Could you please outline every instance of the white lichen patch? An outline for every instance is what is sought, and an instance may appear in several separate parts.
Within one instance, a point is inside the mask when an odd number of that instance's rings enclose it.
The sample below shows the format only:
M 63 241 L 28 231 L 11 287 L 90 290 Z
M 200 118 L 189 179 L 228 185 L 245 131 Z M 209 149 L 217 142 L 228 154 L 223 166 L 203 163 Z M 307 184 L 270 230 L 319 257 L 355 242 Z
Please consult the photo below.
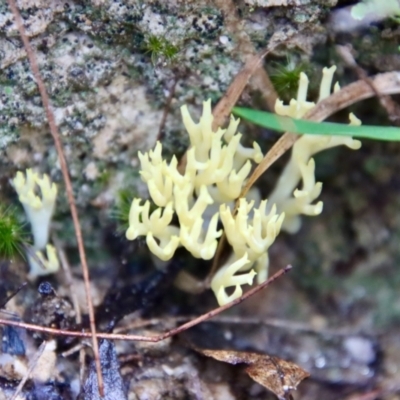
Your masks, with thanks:
M 19 10 L 23 11 L 29 9 L 30 9 L 29 16 L 25 21 L 25 26 L 26 32 L 29 37 L 32 37 L 44 32 L 48 25 L 52 21 L 55 13 L 63 12 L 63 2 L 56 0 L 22 0 L 18 2 Z M 6 34 L 10 35 L 17 30 L 11 10 L 4 14 L 0 14 L 0 28 L 5 30 Z
M 95 56 L 101 56 L 103 51 L 96 45 L 94 45 L 93 40 L 84 33 L 72 32 L 65 35 L 60 43 L 56 47 L 54 50 L 54 58 L 59 66 L 66 69 L 73 64 L 78 64 L 83 63 L 88 60 L 88 58 Z
M 146 96 L 144 87 L 132 87 L 128 80 L 123 76 L 117 76 L 112 82 L 110 86 L 99 90 L 98 99 L 103 104 L 102 111 L 107 120 L 106 125 L 93 140 L 94 147 L 93 154 L 96 158 L 104 159 L 110 155 L 110 148 L 115 142 L 129 145 L 132 149 L 132 154 L 141 149 L 149 149 L 156 141 L 159 126 L 162 116 L 162 111 L 154 111 L 148 101 Z
M 10 146 L 7 150 L 7 156 L 9 159 L 15 166 L 20 167 L 28 163 L 31 157 L 30 154 L 27 149 L 22 148 L 15 146 Z
M 55 16 L 64 10 L 63 2 L 56 0 L 26 0 L 22 1 L 18 1 L 18 6 L 21 11 L 27 10 L 29 8 L 30 10 L 28 18 L 24 18 L 24 24 L 27 36 L 34 39 L 39 35 L 46 31 L 49 24 L 54 20 Z M 19 46 L 17 46 L 7 38 L 17 35 L 18 30 L 11 11 L 8 9 L 6 13 L 0 13 L 0 31 L 5 32 L 5 36 L 0 37 L 0 49 L 5 50 L 0 59 L 0 68 L 4 68 L 9 65 L 26 56 L 25 50 Z M 32 42 L 37 43 L 35 40 Z
M 84 170 L 85 177 L 89 180 L 91 181 L 95 180 L 99 176 L 99 172 L 95 162 L 92 161 L 88 163 Z
M 43 156 L 46 152 L 46 143 L 43 139 L 43 132 L 38 132 L 38 130 L 30 127 L 23 127 L 19 132 L 19 143 L 8 144 L 5 149 L 6 155 L 10 162 L 17 168 L 26 167 L 39 164 L 43 160 Z M 0 149 L 1 147 L 1 139 L 0 141 Z
M 141 23 L 140 23 L 145 30 L 150 32 L 153 35 L 159 36 L 164 34 L 166 25 L 164 20 L 160 14 L 158 13 L 152 12 L 154 11 L 149 8 L 147 8 L 144 13 L 143 19 L 142 19 Z

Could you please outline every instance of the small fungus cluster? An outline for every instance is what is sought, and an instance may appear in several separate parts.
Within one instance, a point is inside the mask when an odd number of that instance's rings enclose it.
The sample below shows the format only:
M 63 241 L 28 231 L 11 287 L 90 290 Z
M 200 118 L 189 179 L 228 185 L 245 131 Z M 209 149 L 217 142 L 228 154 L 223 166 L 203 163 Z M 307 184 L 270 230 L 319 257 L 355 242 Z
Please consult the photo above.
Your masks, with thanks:
M 322 212 L 322 201 L 313 204 L 320 194 L 322 189 L 322 182 L 315 182 L 315 162 L 312 156 L 321 151 L 340 145 L 345 145 L 354 150 L 361 148 L 361 142 L 350 137 L 334 136 L 302 135 L 294 144 L 291 157 L 284 169 L 273 191 L 269 197 L 270 204 L 276 204 L 279 211 L 286 213 L 282 229 L 290 233 L 296 233 L 300 228 L 300 214 L 315 216 Z M 276 113 L 280 115 L 300 119 L 315 106 L 314 102 L 307 101 L 307 94 L 309 81 L 305 73 L 301 73 L 299 83 L 297 99 L 292 99 L 288 105 L 284 105 L 281 100 L 277 100 L 275 107 Z M 331 94 L 331 87 L 336 65 L 329 68 L 324 68 L 320 88 L 318 101 L 325 99 Z M 360 125 L 361 121 L 351 113 L 349 117 L 350 125 Z M 298 183 L 301 178 L 303 185 L 302 189 L 297 189 Z M 334 86 L 334 93 L 340 89 L 337 82 Z
M 241 134 L 235 133 L 239 121 L 232 117 L 227 130 L 219 129 L 215 134 L 211 128 L 213 120 L 210 101 L 204 103 L 204 112 L 198 124 L 193 122 L 186 107 L 182 107 L 183 122 L 190 136 L 191 146 L 187 154 L 187 162 L 183 175 L 178 170 L 178 161 L 174 155 L 169 164 L 162 157 L 162 145 L 158 141 L 154 150 L 144 154 L 139 153 L 142 179 L 147 183 L 151 199 L 159 208 L 150 214 L 150 204 L 148 200 L 141 206 L 141 199 L 135 198 L 130 209 L 129 224 L 126 236 L 131 241 L 141 235 L 145 236 L 150 250 L 159 258 L 165 261 L 171 259 L 178 246 L 183 246 L 196 258 L 210 259 L 214 256 L 222 231 L 218 230 L 219 210 L 211 206 L 215 204 L 232 203 L 239 195 L 244 182 L 251 170 L 250 158 L 257 162 L 262 160 L 262 152 L 256 143 L 253 149 L 246 149 L 239 144 Z M 174 214 L 178 217 L 179 227 L 171 224 Z
M 240 144 L 241 134 L 237 132 L 239 121 L 232 116 L 226 129 L 212 130 L 213 119 L 210 100 L 203 103 L 203 113 L 198 123 L 193 122 L 186 106 L 181 107 L 183 122 L 190 139 L 190 147 L 187 153 L 186 165 L 182 174 L 178 168 L 178 161 L 175 155 L 169 163 L 162 158 L 162 145 L 158 141 L 153 151 L 139 155 L 141 166 L 141 177 L 148 186 L 150 197 L 158 208 L 150 213 L 150 202 L 135 198 L 132 203 L 129 216 L 129 227 L 126 232 L 127 239 L 132 240 L 145 235 L 148 248 L 162 261 L 170 260 L 179 246 L 185 247 L 194 257 L 209 260 L 214 256 L 223 229 L 232 248 L 232 254 L 214 276 L 211 285 L 220 306 L 242 296 L 242 284 L 251 285 L 256 274 L 259 284 L 268 278 L 268 250 L 282 228 L 295 233 L 300 227 L 299 215 L 319 215 L 322 211 L 322 201 L 313 204 L 321 192 L 322 184 L 315 181 L 315 164 L 312 154 L 340 144 L 356 150 L 361 146 L 360 142 L 349 137 L 304 135 L 294 145 L 291 158 L 269 199 L 260 201 L 253 192 L 254 199 L 240 198 L 237 214 L 232 213 L 234 202 L 239 196 L 252 167 L 252 162 L 259 163 L 263 157 L 259 145 L 254 142 L 252 148 L 245 148 Z M 308 79 L 303 72 L 300 77 L 298 96 L 287 105 L 278 100 L 276 106 L 276 113 L 300 119 L 316 104 L 307 101 Z M 330 95 L 333 75 L 336 67 L 324 68 L 320 89 L 320 100 Z M 352 114 L 349 120 L 354 124 L 360 123 Z M 235 287 L 230 295 L 225 289 L 229 287 Z M 302 179 L 302 189 L 296 188 Z M 173 222 L 175 214 L 178 222 Z M 222 229 L 217 229 L 221 222 Z
M 34 243 L 32 248 L 33 254 L 28 254 L 28 260 L 30 267 L 30 272 L 29 274 L 31 278 L 56 272 L 59 268 L 59 263 L 55 248 L 49 243 L 49 236 L 50 224 L 55 205 L 57 193 L 57 188 L 55 184 L 51 182 L 49 176 L 45 174 L 41 177 L 35 172 L 28 168 L 24 174 L 20 171 L 17 172 L 16 177 L 12 180 L 12 184 L 17 193 L 22 204 L 31 227 Z M 43 256 L 43 251 L 46 251 L 47 259 Z

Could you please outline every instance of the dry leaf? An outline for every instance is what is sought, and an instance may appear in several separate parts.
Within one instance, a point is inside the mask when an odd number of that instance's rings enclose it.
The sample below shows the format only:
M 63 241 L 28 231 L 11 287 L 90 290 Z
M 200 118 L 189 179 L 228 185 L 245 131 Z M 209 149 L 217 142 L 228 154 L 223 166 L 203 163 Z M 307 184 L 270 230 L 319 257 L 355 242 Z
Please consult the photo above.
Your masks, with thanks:
M 298 384 L 304 379 L 311 375 L 293 362 L 283 360 L 279 358 L 263 354 L 225 350 L 209 350 L 195 349 L 206 356 L 211 357 L 217 360 L 231 364 L 247 364 L 248 366 L 245 370 L 251 378 L 275 394 L 281 400 L 285 400 L 290 391 L 297 388 Z
M 251 378 L 277 395 L 279 399 L 284 399 L 290 390 L 295 390 L 297 386 L 303 379 L 307 378 L 310 374 L 294 363 L 280 359 L 276 357 L 271 357 L 265 358 L 265 355 L 263 360 L 258 362 L 247 367 L 246 371 Z

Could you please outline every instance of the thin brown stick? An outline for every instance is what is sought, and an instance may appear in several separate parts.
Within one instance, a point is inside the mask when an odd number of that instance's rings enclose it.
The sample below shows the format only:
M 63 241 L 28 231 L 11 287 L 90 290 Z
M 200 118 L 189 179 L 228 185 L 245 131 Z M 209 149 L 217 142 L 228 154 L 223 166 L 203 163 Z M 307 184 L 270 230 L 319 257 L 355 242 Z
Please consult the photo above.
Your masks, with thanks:
M 75 321 L 78 325 L 82 322 L 82 318 L 78 298 L 73 288 L 73 280 L 70 265 L 67 258 L 65 253 L 58 239 L 53 235 L 52 240 L 56 248 L 59 259 L 64 272 L 65 280 L 69 291 L 69 295 L 72 301 L 75 314 Z
M 235 77 L 234 81 L 230 85 L 224 95 L 213 109 L 213 113 L 214 119 L 212 127 L 214 131 L 219 127 L 223 125 L 230 114 L 233 107 L 235 106 L 248 82 L 251 77 L 260 67 L 262 61 L 268 53 L 274 49 L 269 47 L 257 54 L 249 58 L 239 73 Z
M 178 80 L 178 78 L 175 78 L 169 90 L 169 94 L 164 107 L 163 114 L 161 119 L 157 136 L 157 141 L 162 141 L 165 135 L 164 130 L 167 118 L 170 111 L 170 108 L 172 100 L 175 94 L 175 91 Z
M 74 226 L 82 268 L 85 286 L 86 297 L 88 308 L 90 325 L 92 336 L 93 350 L 97 374 L 99 392 L 101 396 L 104 396 L 104 388 L 100 362 L 93 306 L 90 293 L 90 280 L 80 223 L 77 211 L 71 182 L 65 157 L 54 115 L 52 111 L 49 98 L 39 70 L 35 54 L 31 46 L 28 38 L 26 34 L 22 19 L 14 0 L 8 0 L 9 6 L 14 16 L 16 23 L 18 29 L 25 48 L 30 65 L 38 87 L 49 124 L 51 134 L 53 138 L 66 188 L 67 196 L 70 208 Z
M 3 309 L 9 301 L 21 291 L 27 284 L 27 282 L 23 282 L 19 287 L 6 297 L 6 298 L 1 305 L 0 303 L 0 309 Z M 1 311 L 4 312 L 4 310 Z
M 319 122 L 324 120 L 328 117 L 336 112 L 345 108 L 355 103 L 375 96 L 375 92 L 368 83 L 363 80 L 359 80 L 342 88 L 325 99 L 319 102 L 305 115 L 304 119 Z M 374 88 L 382 95 L 396 94 L 400 93 L 400 72 L 394 71 L 395 72 L 382 73 L 369 78 L 373 84 Z
M 336 45 L 335 47 L 337 52 L 342 59 L 348 67 L 352 68 L 357 75 L 360 80 L 364 80 L 371 88 L 373 90 L 381 105 L 386 111 L 391 122 L 398 126 L 400 125 L 400 109 L 399 105 L 394 102 L 392 98 L 388 95 L 384 95 L 379 92 L 372 81 L 367 74 L 365 70 L 358 65 L 352 53 L 350 46 L 342 45 Z
M 252 317 L 228 315 L 224 316 L 222 315 L 208 320 L 207 323 L 241 325 L 249 325 L 266 326 L 276 328 L 280 328 L 288 331 L 297 332 L 302 332 L 330 336 L 342 336 L 344 337 L 362 335 L 372 335 L 376 336 L 382 334 L 382 332 L 377 330 L 371 331 L 367 331 L 364 329 L 354 329 L 346 327 L 339 328 L 319 327 L 314 327 L 311 323 L 294 321 L 274 318 L 268 318 Z M 126 326 L 122 326 L 114 331 L 116 333 L 121 333 L 140 328 L 164 324 L 179 323 L 191 320 L 196 317 L 192 316 L 183 316 L 171 317 L 167 316 L 163 317 L 134 321 Z
M 85 344 L 81 342 L 79 342 L 79 343 L 65 351 L 61 353 L 60 352 L 61 356 L 65 358 L 70 356 L 78 352 L 79 350 L 79 352 L 84 348 Z
M 245 197 L 248 192 L 253 185 L 270 167 L 273 163 L 279 159 L 282 155 L 292 147 L 295 142 L 299 137 L 299 135 L 294 134 L 287 132 L 279 138 L 268 152 L 262 161 L 257 166 L 254 170 L 247 182 L 240 195 L 239 198 Z M 235 212 L 238 206 L 238 201 L 237 200 L 235 207 Z
M 240 297 L 225 305 L 217 308 L 201 316 L 178 327 L 173 329 L 166 333 L 161 336 L 160 340 L 162 340 L 175 335 L 184 331 L 219 314 L 228 309 L 241 303 L 248 298 L 252 296 L 262 290 L 268 286 L 273 282 L 291 270 L 293 266 L 289 265 L 288 266 L 280 270 L 269 278 L 269 279 L 251 289 Z
M 40 357 L 41 357 L 45 349 L 47 341 L 43 341 L 37 350 L 35 354 L 33 359 L 31 361 L 28 370 L 25 375 L 21 380 L 16 390 L 12 396 L 9 400 L 16 400 L 21 392 L 25 384 L 29 378 L 36 366 Z
M 80 325 L 82 321 L 81 311 L 77 295 L 73 289 L 73 279 L 69 262 L 65 253 L 58 239 L 53 236 L 53 243 L 55 244 L 60 261 L 62 266 L 69 291 L 69 294 L 72 301 L 75 313 L 75 321 L 77 325 Z M 85 349 L 82 345 L 79 350 L 79 357 L 80 371 L 79 375 L 81 384 L 83 384 L 84 375 L 85 369 Z
M 159 335 L 149 336 L 122 334 L 96 333 L 97 338 L 113 340 L 142 341 L 147 342 L 158 342 L 165 339 L 180 333 L 225 311 L 230 308 L 240 303 L 264 289 L 276 280 L 291 270 L 293 266 L 289 265 L 286 267 L 281 269 L 273 275 L 266 281 L 249 290 L 239 298 L 223 306 L 219 307 L 200 316 L 178 327 Z M 0 319 L 0 325 L 6 325 L 15 326 L 20 328 L 63 336 L 82 337 L 91 337 L 92 333 L 86 332 L 70 331 L 44 327 L 12 320 Z
M 249 35 L 248 35 L 244 26 L 245 22 L 244 19 L 239 17 L 237 8 L 233 0 L 214 0 L 214 4 L 220 9 L 224 16 L 224 24 L 226 29 L 234 39 L 233 42 L 235 43 L 233 51 L 237 53 L 242 60 L 247 61 L 257 56 L 257 52 Z M 267 72 L 260 62 L 249 77 L 249 86 L 250 90 L 260 92 L 263 108 L 270 110 L 274 110 L 275 102 L 278 97 L 277 93 L 269 77 Z M 273 45 L 269 44 L 269 48 L 275 46 L 275 42 Z
M 137 361 L 136 362 L 143 360 L 144 356 L 140 354 L 134 353 L 132 354 L 122 355 L 118 357 L 118 359 L 120 363 L 121 364 L 133 361 Z
M 223 233 L 219 240 L 215 254 L 213 260 L 210 270 L 207 275 L 205 279 L 205 283 L 204 286 L 209 287 L 210 287 L 212 279 L 220 266 L 223 253 L 225 247 L 227 243 L 227 239 L 225 231 L 223 231 Z

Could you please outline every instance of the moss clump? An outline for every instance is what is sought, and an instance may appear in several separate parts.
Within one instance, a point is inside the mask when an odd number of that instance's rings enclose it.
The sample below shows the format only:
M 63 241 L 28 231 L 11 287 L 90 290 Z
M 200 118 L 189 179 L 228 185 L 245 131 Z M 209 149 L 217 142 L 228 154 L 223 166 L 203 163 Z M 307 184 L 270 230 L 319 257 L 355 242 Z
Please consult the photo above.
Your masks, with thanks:
M 18 254 L 23 254 L 23 250 L 24 244 L 27 240 L 27 234 L 24 229 L 24 225 L 20 222 L 17 216 L 16 209 L 13 207 L 8 207 L 0 206 L 0 257 L 3 257 L 7 259 L 10 259 L 14 257 Z
M 302 63 L 297 63 L 293 57 L 287 57 L 286 63 L 282 64 L 278 62 L 274 63 L 270 71 L 270 77 L 273 84 L 280 98 L 287 101 L 296 96 L 300 74 L 302 72 L 307 72 L 306 66 Z
M 117 195 L 117 199 L 114 208 L 111 213 L 111 218 L 117 221 L 117 231 L 123 233 L 129 228 L 129 215 L 132 202 L 135 197 L 139 197 L 138 193 L 134 190 L 127 188 L 119 191 Z M 150 205 L 150 216 L 158 207 L 151 200 Z M 140 222 L 142 222 L 142 218 L 140 215 Z
M 129 226 L 129 214 L 132 201 L 134 196 L 131 190 L 127 189 L 123 189 L 118 192 L 117 200 L 115 206 L 115 207 L 110 216 L 117 221 L 117 230 L 120 232 L 124 232 Z
M 150 54 L 151 60 L 153 65 L 160 61 L 164 61 L 170 63 L 175 59 L 180 49 L 169 41 L 162 37 L 154 35 L 150 35 L 145 38 L 145 41 L 142 48 L 146 54 Z

